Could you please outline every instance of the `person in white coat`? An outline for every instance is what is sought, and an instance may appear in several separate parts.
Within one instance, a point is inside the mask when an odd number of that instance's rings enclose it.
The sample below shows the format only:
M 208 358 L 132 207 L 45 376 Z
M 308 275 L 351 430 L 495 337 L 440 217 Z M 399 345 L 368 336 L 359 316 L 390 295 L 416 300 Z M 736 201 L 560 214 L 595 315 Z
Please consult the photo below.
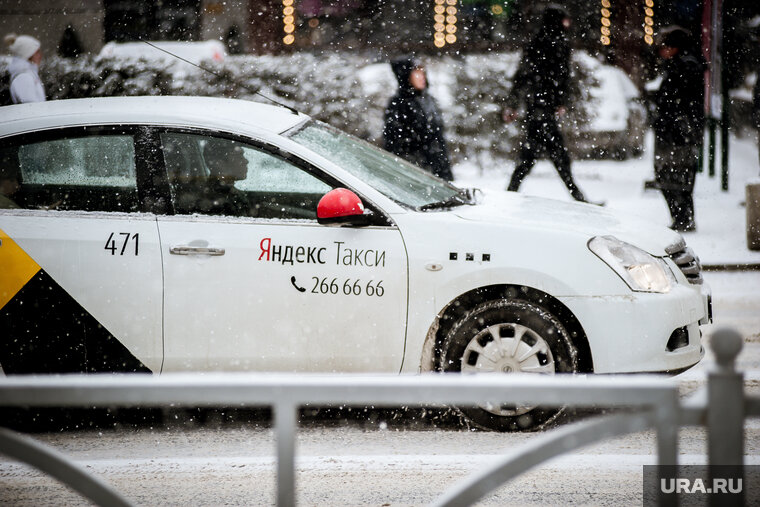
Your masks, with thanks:
M 41 44 L 36 38 L 26 35 L 7 34 L 4 39 L 10 53 L 13 57 L 9 66 L 11 99 L 14 104 L 33 102 L 41 102 L 46 100 L 44 89 L 38 73 L 38 66 L 42 59 Z

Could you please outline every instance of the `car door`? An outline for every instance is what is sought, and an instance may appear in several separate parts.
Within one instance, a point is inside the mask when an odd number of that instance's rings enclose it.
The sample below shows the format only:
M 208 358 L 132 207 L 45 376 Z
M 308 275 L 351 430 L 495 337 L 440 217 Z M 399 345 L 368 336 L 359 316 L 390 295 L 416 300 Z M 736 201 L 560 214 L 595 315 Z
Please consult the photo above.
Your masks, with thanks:
M 321 196 L 340 183 L 273 148 L 199 133 L 168 131 L 161 133 L 162 148 L 170 178 L 176 215 L 159 218 L 165 281 L 165 371 L 192 370 L 310 371 L 315 372 L 350 371 L 399 372 L 403 358 L 407 304 L 407 261 L 399 230 L 388 222 L 361 228 L 323 227 L 316 222 L 316 205 Z M 222 181 L 230 174 L 236 174 L 231 188 Z M 240 175 L 239 163 L 245 166 Z
M 161 327 L 162 282 L 158 231 L 155 215 L 144 208 L 150 196 L 137 182 L 148 179 L 146 161 L 139 156 L 136 130 L 105 127 L 78 127 L 0 139 L 0 181 L 5 193 L 0 212 L 0 361 L 5 373 L 64 372 L 159 372 L 162 360 Z

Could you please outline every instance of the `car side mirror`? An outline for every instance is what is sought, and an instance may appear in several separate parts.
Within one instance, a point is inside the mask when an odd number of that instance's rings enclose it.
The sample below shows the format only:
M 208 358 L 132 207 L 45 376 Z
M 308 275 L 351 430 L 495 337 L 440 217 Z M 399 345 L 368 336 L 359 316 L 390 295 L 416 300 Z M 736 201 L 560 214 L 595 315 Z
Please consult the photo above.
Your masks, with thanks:
M 361 226 L 368 225 L 371 221 L 371 213 L 365 214 L 365 208 L 360 198 L 353 192 L 345 188 L 336 188 L 325 194 L 320 200 L 317 206 L 317 215 L 318 223 L 322 225 L 339 226 Z

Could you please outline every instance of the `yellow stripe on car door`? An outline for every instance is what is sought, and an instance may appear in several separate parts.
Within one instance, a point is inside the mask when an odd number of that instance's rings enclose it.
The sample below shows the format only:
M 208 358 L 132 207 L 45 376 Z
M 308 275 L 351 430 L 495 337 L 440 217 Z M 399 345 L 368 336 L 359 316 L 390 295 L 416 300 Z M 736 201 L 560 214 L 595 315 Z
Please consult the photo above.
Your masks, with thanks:
M 33 259 L 10 238 L 4 231 L 0 230 L 0 310 L 4 307 L 28 282 L 41 268 Z

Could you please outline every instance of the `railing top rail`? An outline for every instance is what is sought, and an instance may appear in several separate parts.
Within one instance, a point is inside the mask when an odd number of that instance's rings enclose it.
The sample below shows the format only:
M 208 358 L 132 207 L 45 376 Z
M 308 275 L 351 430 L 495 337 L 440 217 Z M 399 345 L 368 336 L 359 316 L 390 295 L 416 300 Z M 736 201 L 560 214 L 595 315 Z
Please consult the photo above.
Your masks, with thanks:
M 500 375 L 423 374 L 415 376 L 232 373 L 184 374 L 160 375 L 75 375 L 13 376 L 0 379 L 0 405 L 51 406 L 112 406 L 185 405 L 190 406 L 308 404 L 364 404 L 384 406 L 453 404 L 473 404 L 500 401 L 548 405 L 652 406 L 676 401 L 677 385 L 660 376 L 543 376 L 520 374 Z

